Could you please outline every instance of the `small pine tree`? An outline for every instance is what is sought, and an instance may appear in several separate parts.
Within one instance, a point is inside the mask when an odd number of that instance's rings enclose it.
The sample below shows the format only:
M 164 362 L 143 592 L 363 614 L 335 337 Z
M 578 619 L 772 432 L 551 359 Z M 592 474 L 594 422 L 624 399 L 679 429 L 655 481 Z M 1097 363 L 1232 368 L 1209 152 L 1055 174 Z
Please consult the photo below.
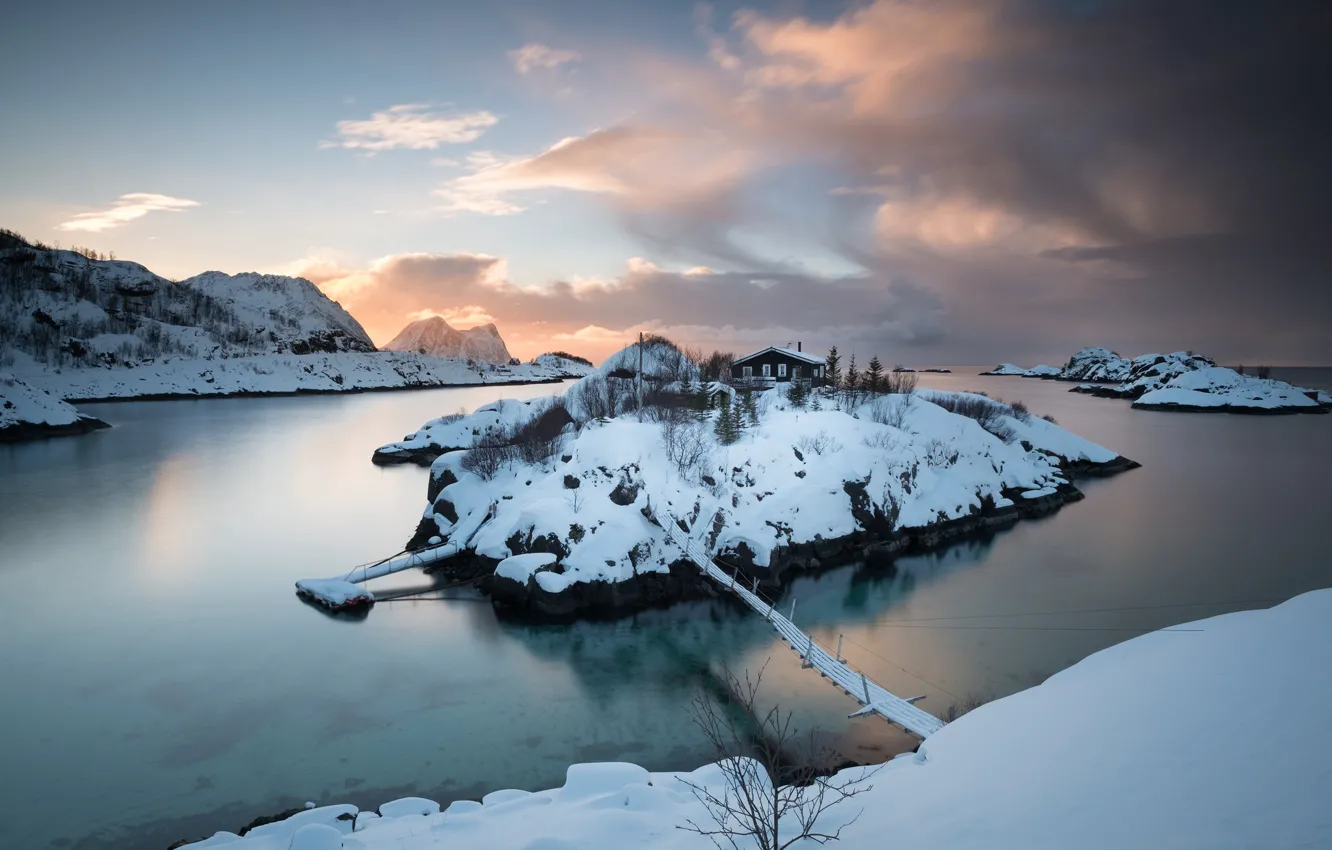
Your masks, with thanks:
M 846 376 L 845 387 L 851 390 L 859 389 L 861 377 L 856 365 L 856 361 L 854 351 L 850 358 Z
M 711 398 L 708 392 L 706 384 L 700 383 L 694 394 L 692 401 L 692 406 L 700 420 L 707 419 L 711 406 Z
M 722 445 L 728 445 L 735 441 L 732 438 L 732 423 L 730 413 L 730 400 L 728 394 L 720 393 L 718 398 L 719 406 L 719 413 L 714 422 L 714 434 L 718 442 Z
M 871 392 L 877 393 L 881 391 L 883 384 L 883 368 L 877 356 L 872 357 L 866 370 L 864 377 L 865 388 Z
M 840 356 L 836 346 L 832 346 L 828 352 L 825 363 L 824 375 L 827 386 L 835 389 L 840 385 L 841 379 L 841 369 Z
M 791 380 L 787 395 L 791 406 L 798 409 L 803 409 L 808 399 L 808 389 L 804 381 L 798 380 Z
M 737 441 L 742 438 L 745 428 L 745 416 L 742 404 L 731 404 L 729 414 L 731 418 L 730 430 L 733 442 Z
M 755 395 L 753 391 L 745 391 L 742 397 L 743 409 L 750 426 L 757 427 L 759 424 L 759 415 Z
M 813 411 L 819 411 L 823 409 L 817 393 L 813 393 L 810 404 L 810 409 Z

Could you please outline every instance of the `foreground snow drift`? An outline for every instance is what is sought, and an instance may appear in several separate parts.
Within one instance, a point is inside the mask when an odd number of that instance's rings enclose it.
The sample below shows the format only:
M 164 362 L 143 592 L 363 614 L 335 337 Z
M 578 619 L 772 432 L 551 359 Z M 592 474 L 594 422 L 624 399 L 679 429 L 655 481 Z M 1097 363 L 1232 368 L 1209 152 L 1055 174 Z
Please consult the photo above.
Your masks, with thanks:
M 557 366 L 526 364 L 501 368 L 488 363 L 400 352 L 339 352 L 307 354 L 278 354 L 213 359 L 163 360 L 138 366 L 57 370 L 33 368 L 22 377 L 58 397 L 73 400 L 215 396 L 309 392 L 324 393 L 372 390 L 440 387 L 456 385 L 549 382 L 571 377 L 571 373 Z
M 826 815 L 820 826 L 831 831 L 859 812 L 835 846 L 853 850 L 896 846 L 951 850 L 991 850 L 998 848 L 1109 850 L 1143 846 L 1161 850 L 1290 850 L 1327 846 L 1332 837 L 1332 739 L 1326 730 L 1332 683 L 1325 670 L 1327 646 L 1332 645 L 1332 589 L 1307 593 L 1272 609 L 1229 614 L 1149 634 L 1101 651 L 1029 690 L 983 706 L 944 728 L 922 745 L 920 753 L 891 760 L 869 779 L 873 789 Z M 479 802 L 457 801 L 441 812 L 433 801 L 410 798 L 382 806 L 378 814 L 340 805 L 313 809 L 239 837 L 225 832 L 186 847 L 282 850 L 297 846 L 383 850 L 517 850 L 541 848 L 706 850 L 709 839 L 675 828 L 691 820 L 706 825 L 707 814 L 680 779 L 720 789 L 720 769 L 711 764 L 691 773 L 652 773 L 631 764 L 570 766 L 563 788 L 538 792 L 496 791 Z M 1246 726 L 1237 723 L 1259 701 L 1269 704 L 1273 722 Z
M 54 436 L 81 434 L 109 426 L 100 419 L 79 413 L 73 406 L 23 381 L 8 375 L 0 375 L 0 443 Z

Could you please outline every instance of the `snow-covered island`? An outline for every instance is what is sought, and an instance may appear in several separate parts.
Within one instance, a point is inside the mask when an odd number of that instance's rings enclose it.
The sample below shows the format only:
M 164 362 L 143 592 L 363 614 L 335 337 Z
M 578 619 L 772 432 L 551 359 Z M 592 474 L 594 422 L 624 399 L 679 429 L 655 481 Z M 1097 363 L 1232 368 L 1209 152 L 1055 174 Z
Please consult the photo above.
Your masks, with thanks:
M 80 413 L 71 405 L 10 375 L 0 375 L 0 442 L 11 442 L 48 437 L 82 434 L 109 426 L 100 419 Z
M 139 264 L 31 243 L 8 231 L 0 231 L 0 366 L 31 387 L 68 401 L 144 398 L 183 398 L 286 393 L 321 393 L 481 384 L 552 382 L 587 374 L 591 365 L 569 357 L 544 355 L 527 364 L 514 363 L 493 324 L 458 332 L 439 319 L 415 322 L 395 341 L 403 351 L 379 351 L 356 319 L 304 278 L 252 273 L 230 275 L 211 270 L 179 282 L 163 278 Z
M 571 385 L 563 396 L 491 404 L 470 415 L 436 419 L 402 442 L 381 446 L 376 455 L 408 455 L 419 463 L 434 455 L 426 510 L 409 548 L 441 547 L 454 554 L 438 568 L 458 578 L 478 577 L 497 605 L 546 617 L 603 613 L 673 600 L 704 591 L 705 584 L 663 527 L 668 522 L 746 577 L 774 581 L 786 567 L 810 568 L 851 558 L 868 548 L 887 554 L 985 532 L 1082 497 L 1072 477 L 1117 472 L 1137 464 L 1026 411 L 976 394 L 925 391 L 894 395 L 821 390 L 788 394 L 786 387 L 746 395 L 720 384 L 698 385 L 697 368 L 666 340 L 650 340 L 644 348 L 644 410 L 635 408 L 637 343 L 612 356 L 598 371 Z
M 1264 414 L 1303 413 L 1325 413 L 1332 409 L 1332 396 L 1327 391 L 1298 387 L 1283 381 L 1251 375 L 1216 365 L 1213 360 L 1191 352 L 1155 353 L 1127 359 L 1105 348 L 1085 348 L 1078 352 L 1061 368 L 1041 365 L 1029 370 L 1007 362 L 981 375 L 1029 377 L 1079 382 L 1071 391 L 1109 398 L 1131 399 L 1135 409 L 1193 412 L 1218 412 Z
M 1325 675 L 1326 649 L 1332 642 L 1332 590 L 1318 590 L 1269 609 L 1227 614 L 1147 634 L 1100 651 L 1032 688 L 975 709 L 879 769 L 848 768 L 832 781 L 856 780 L 873 770 L 863 794 L 825 812 L 817 826 L 827 832 L 843 827 L 837 847 L 858 850 L 893 845 L 948 850 L 1015 848 L 1119 850 L 1126 847 L 1292 850 L 1325 846 L 1332 835 L 1332 772 L 1325 717 L 1332 702 L 1332 677 Z M 224 831 L 185 850 L 338 850 L 411 850 L 556 848 L 709 850 L 709 839 L 676 827 L 713 822 L 686 782 L 722 793 L 729 785 L 715 763 L 687 773 L 656 773 L 628 763 L 571 765 L 563 787 L 545 791 L 495 790 L 478 801 L 458 800 L 443 808 L 435 801 L 411 797 L 384 803 L 377 811 L 360 811 L 352 805 L 322 805 L 238 835 Z M 1235 710 L 1258 698 L 1276 698 L 1280 720 L 1251 735 L 1235 727 Z

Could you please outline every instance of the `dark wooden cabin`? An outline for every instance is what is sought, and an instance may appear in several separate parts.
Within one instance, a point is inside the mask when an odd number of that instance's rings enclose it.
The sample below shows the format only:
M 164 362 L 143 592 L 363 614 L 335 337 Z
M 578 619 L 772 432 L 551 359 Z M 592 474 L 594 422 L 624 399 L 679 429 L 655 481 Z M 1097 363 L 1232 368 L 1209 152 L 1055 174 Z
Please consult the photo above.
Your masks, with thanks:
M 732 383 L 741 386 L 765 386 L 797 380 L 808 381 L 812 387 L 822 386 L 825 381 L 825 359 L 803 352 L 801 343 L 797 343 L 797 349 L 780 348 L 773 346 L 734 360 L 731 367 Z

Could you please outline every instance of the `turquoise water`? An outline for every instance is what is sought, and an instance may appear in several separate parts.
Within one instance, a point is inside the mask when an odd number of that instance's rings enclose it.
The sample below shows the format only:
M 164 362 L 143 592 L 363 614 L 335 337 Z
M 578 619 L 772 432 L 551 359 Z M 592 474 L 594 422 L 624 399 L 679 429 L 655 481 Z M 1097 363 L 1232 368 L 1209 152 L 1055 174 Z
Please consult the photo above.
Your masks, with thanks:
M 291 590 L 296 578 L 329 574 L 402 548 L 424 504 L 425 470 L 374 467 L 369 453 L 431 417 L 492 400 L 494 388 L 352 395 L 86 405 L 116 427 L 84 437 L 0 447 L 0 585 L 4 590 L 0 704 L 0 847 L 160 848 L 308 800 L 370 804 L 412 792 L 450 800 L 504 787 L 551 787 L 570 762 L 624 758 L 658 769 L 694 767 L 707 755 L 685 712 L 691 696 L 721 665 L 755 670 L 767 660 L 766 689 L 807 723 L 818 723 L 847 758 L 880 758 L 913 743 L 876 719 L 846 720 L 854 704 L 800 665 L 761 623 L 724 603 L 692 603 L 608 623 L 537 627 L 501 621 L 477 598 L 381 604 L 364 620 L 333 619 L 297 601 Z M 901 561 L 891 573 L 854 565 L 794 583 L 797 622 L 830 644 L 845 634 L 845 655 L 897 694 L 927 696 L 922 706 L 936 712 L 971 692 L 1003 695 L 1038 682 L 1088 654 L 1148 629 L 1271 601 L 1332 583 L 1326 549 L 1332 416 L 1252 417 L 1137 412 L 1121 402 L 1066 393 L 1068 384 L 958 374 L 922 376 L 922 383 L 1019 399 L 1074 431 L 1143 462 L 1143 469 L 1085 484 L 1086 500 L 987 540 Z M 1290 379 L 1327 386 L 1332 372 L 1315 369 Z M 548 394 L 552 387 L 511 387 L 510 397 Z

